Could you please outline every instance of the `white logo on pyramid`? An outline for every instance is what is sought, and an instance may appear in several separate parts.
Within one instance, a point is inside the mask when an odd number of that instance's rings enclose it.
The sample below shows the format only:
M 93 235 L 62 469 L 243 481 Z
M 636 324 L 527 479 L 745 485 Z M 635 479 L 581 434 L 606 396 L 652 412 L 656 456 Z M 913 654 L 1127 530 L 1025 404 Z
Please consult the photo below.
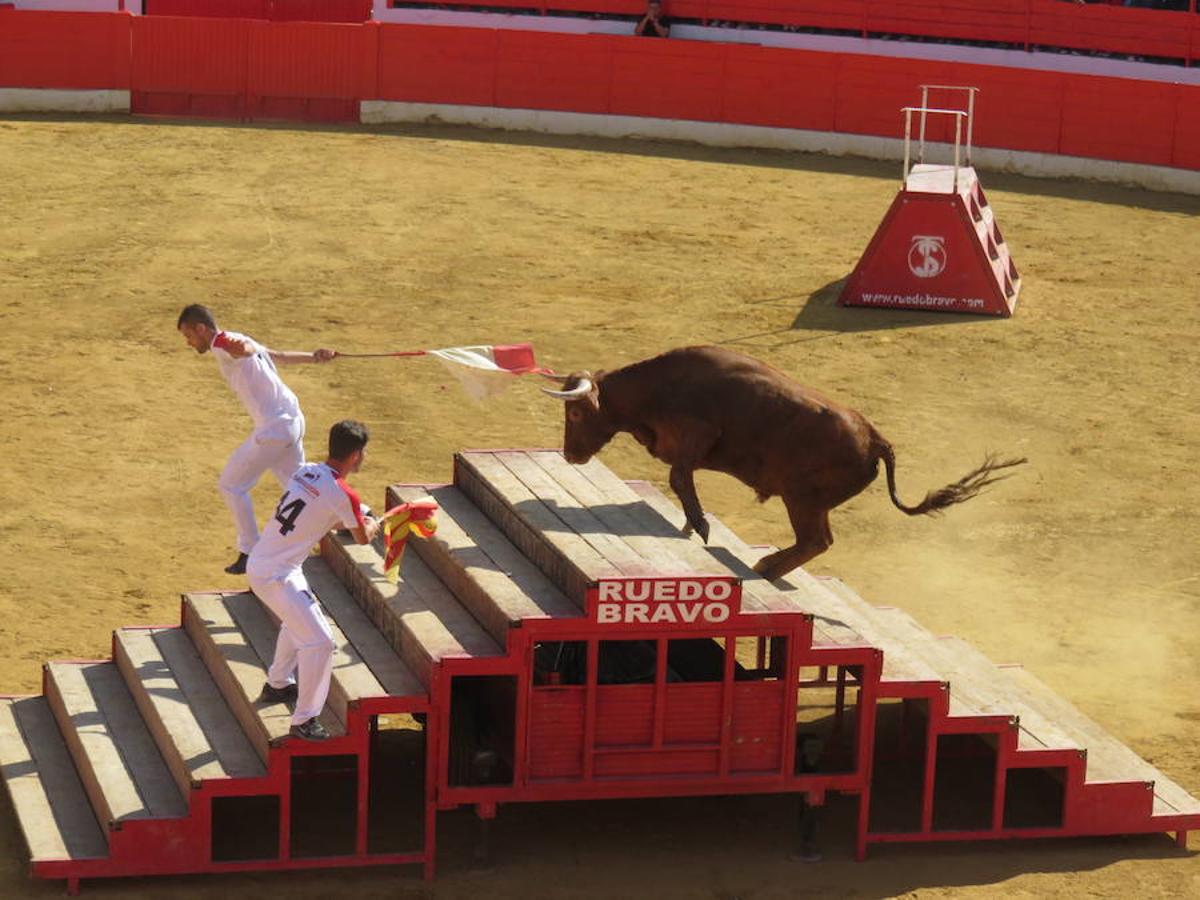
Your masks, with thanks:
M 947 262 L 947 257 L 944 237 L 924 235 L 913 235 L 908 258 L 908 264 L 911 272 L 916 276 L 922 278 L 930 278 L 938 275 L 945 269 Z

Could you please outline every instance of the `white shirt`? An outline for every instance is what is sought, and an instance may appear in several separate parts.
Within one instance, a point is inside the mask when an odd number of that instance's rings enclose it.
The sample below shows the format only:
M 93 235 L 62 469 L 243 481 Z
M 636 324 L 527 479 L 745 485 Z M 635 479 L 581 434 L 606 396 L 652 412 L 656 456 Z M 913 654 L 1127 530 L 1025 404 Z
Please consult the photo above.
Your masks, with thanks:
M 307 463 L 299 468 L 291 477 L 271 519 L 266 522 L 258 541 L 249 555 L 247 570 L 253 577 L 264 580 L 280 578 L 301 567 L 311 550 L 330 530 L 339 525 L 348 529 L 365 526 L 358 494 L 327 463 Z
M 214 337 L 211 348 L 221 373 L 244 406 L 258 428 L 280 419 L 298 418 L 301 414 L 298 400 L 293 392 L 280 379 L 273 361 L 265 348 L 252 339 L 239 333 L 222 331 Z M 242 358 L 235 357 L 226 350 L 229 338 L 245 341 L 252 354 Z

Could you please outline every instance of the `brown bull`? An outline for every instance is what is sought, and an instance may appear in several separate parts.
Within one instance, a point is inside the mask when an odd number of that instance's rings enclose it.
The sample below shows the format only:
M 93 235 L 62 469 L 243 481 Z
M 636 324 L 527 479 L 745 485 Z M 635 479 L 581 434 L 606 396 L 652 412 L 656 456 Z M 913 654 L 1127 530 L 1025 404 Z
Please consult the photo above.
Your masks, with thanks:
M 991 458 L 956 482 L 927 494 L 918 506 L 908 507 L 897 498 L 894 475 L 895 459 L 891 445 L 862 414 L 839 405 L 757 360 L 719 347 L 687 347 L 608 372 L 576 372 L 564 379 L 563 390 L 546 392 L 566 401 L 564 455 L 572 464 L 584 464 L 619 432 L 630 432 L 652 455 L 670 465 L 670 485 L 681 501 L 689 524 L 707 541 L 709 529 L 694 486 L 694 470 L 705 469 L 731 474 L 755 490 L 760 501 L 781 496 L 795 533 L 795 544 L 760 559 L 754 569 L 768 579 L 778 578 L 821 553 L 832 544 L 828 512 L 862 491 L 876 478 L 879 459 L 884 461 L 892 503 L 909 515 L 929 514 L 969 499 L 998 479 L 991 473 L 1026 462 L 1022 459 L 999 461 Z

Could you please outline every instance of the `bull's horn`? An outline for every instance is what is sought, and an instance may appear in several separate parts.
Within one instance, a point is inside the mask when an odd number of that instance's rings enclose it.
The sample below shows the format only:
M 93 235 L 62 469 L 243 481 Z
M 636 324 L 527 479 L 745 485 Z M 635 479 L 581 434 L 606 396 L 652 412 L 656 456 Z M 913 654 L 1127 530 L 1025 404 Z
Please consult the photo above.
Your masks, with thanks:
M 592 389 L 593 385 L 591 380 L 585 378 L 575 387 L 569 390 L 559 391 L 543 387 L 541 390 L 545 393 L 553 397 L 566 401 L 577 399 L 587 395 Z

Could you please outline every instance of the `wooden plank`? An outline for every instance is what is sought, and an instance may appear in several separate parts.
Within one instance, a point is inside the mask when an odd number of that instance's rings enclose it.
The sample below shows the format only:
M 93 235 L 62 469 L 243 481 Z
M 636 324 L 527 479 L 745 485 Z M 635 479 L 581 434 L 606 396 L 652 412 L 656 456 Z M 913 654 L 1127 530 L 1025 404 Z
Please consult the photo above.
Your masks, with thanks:
M 247 642 L 219 594 L 194 594 L 185 595 L 183 624 L 227 703 L 263 763 L 268 759 L 270 741 L 285 736 L 290 726 L 290 712 L 284 703 L 256 706 L 253 702 L 265 681 L 266 669 L 252 647 Z
M 116 660 L 148 727 L 182 791 L 186 792 L 206 779 L 263 776 L 265 770 L 234 716 L 230 711 L 186 633 L 180 628 L 158 629 L 120 629 L 115 634 Z
M 374 684 L 378 686 L 381 695 L 395 697 L 424 696 L 425 692 L 420 682 L 400 658 L 325 561 L 319 558 L 309 558 L 304 566 L 307 577 L 323 608 L 344 637 L 352 646 L 372 676 Z M 361 693 L 357 697 L 377 695 Z M 341 675 L 335 667 L 335 677 Z
M 382 558 L 377 547 L 358 545 L 348 536 L 335 533 L 326 537 L 322 543 L 323 557 L 356 597 L 408 667 L 427 686 L 432 667 L 446 657 L 489 657 L 503 655 L 501 648 L 437 578 L 418 555 L 405 553 L 399 581 L 393 585 L 384 575 Z
M 315 595 L 331 633 L 335 648 L 333 652 L 331 681 L 328 704 L 344 722 L 347 717 L 349 704 L 361 697 L 377 697 L 386 696 L 386 692 L 381 683 L 375 677 L 321 600 L 323 593 L 330 596 L 344 589 L 323 560 L 311 559 L 304 562 L 303 567 L 310 588 Z M 277 631 L 279 623 L 273 612 L 264 605 L 263 610 L 270 618 Z
M 778 591 L 783 603 L 805 610 L 818 606 L 827 600 L 816 579 L 802 568 L 796 568 L 786 576 L 769 584 Z M 713 515 L 708 514 L 710 529 L 709 544 L 715 554 L 721 554 L 720 548 L 724 548 L 743 565 L 752 569 L 763 555 L 774 550 L 752 547 Z M 686 521 L 682 511 L 650 482 L 637 482 L 629 482 L 629 486 L 669 520 L 682 526 Z M 699 536 L 693 536 L 694 540 L 699 541 Z
M 825 622 L 836 622 L 849 629 L 863 640 L 883 651 L 883 682 L 927 682 L 944 683 L 946 679 L 920 655 L 893 634 L 891 630 L 875 621 L 872 612 L 873 608 L 841 581 L 834 578 L 823 578 L 812 581 L 814 589 L 805 592 L 805 596 L 812 599 L 816 612 Z
M 998 668 L 978 650 L 960 639 L 935 636 L 916 622 L 907 612 L 896 608 L 878 607 L 876 613 L 879 624 L 890 632 L 893 638 L 927 661 L 950 685 L 951 716 L 983 715 L 1016 717 L 1019 721 L 1018 750 L 1077 750 L 1081 747 L 1038 709 L 1029 705 L 1005 684 Z
M 588 585 L 603 577 L 616 577 L 623 574 L 569 527 L 523 484 L 492 452 L 470 452 L 456 454 L 455 483 L 509 538 L 526 555 L 575 602 L 582 607 Z
M 430 495 L 439 504 L 438 531 L 433 539 L 411 541 L 408 548 L 420 556 L 498 643 L 506 643 L 508 630 L 525 618 L 548 618 L 579 617 L 583 612 L 502 534 L 457 488 L 450 486 L 432 488 L 397 486 L 389 490 L 389 496 L 402 503 Z
M 155 641 L 182 690 L 188 706 L 216 754 L 227 776 L 235 778 L 249 778 L 264 775 L 265 770 L 240 724 L 230 709 L 188 634 L 181 628 L 155 631 Z
M 527 456 L 568 493 L 577 505 L 587 508 L 606 530 L 626 544 L 659 574 L 675 576 L 728 574 L 715 560 L 709 559 L 704 568 L 697 570 L 672 550 L 672 541 L 678 540 L 681 535 L 647 533 L 648 529 L 641 523 L 633 508 L 642 505 L 642 501 L 613 475 L 610 490 L 603 489 L 584 473 L 584 467 L 572 465 L 557 451 L 530 451 Z M 589 463 L 593 472 L 600 467 Z
M 202 731 L 191 714 L 185 699 L 169 668 L 159 653 L 150 629 L 119 629 L 114 634 L 114 661 L 124 678 L 134 700 L 180 791 L 186 796 L 203 776 L 195 777 L 184 759 L 189 757 L 201 760 L 208 777 L 224 778 L 224 772 Z
M 623 482 L 631 491 L 654 508 L 679 531 L 684 532 L 687 522 L 682 510 L 674 501 L 652 483 L 644 480 L 631 480 Z M 719 519 L 710 513 L 706 513 L 710 528 L 709 545 L 731 547 L 743 545 L 743 541 Z M 584 466 L 590 477 L 600 474 L 598 466 L 594 472 L 591 468 L 596 459 Z M 689 530 L 689 536 L 693 541 L 703 544 L 702 538 Z M 604 467 L 605 477 L 617 477 Z
M 72 859 L 102 859 L 108 856 L 107 843 L 47 701 L 41 697 L 0 699 L 0 775 L 5 783 L 32 861 Z
M 82 756 L 76 756 L 76 765 L 91 770 L 104 801 L 101 811 L 112 823 L 132 819 L 181 817 L 187 814 L 187 805 L 138 711 L 114 662 L 98 663 L 51 663 L 47 666 L 48 680 L 53 682 L 66 717 L 59 727 L 71 728 L 78 735 Z
M 582 504 L 567 490 L 553 478 L 524 451 L 497 451 L 494 456 L 568 528 L 580 537 L 597 553 L 623 574 L 630 576 L 651 576 L 664 573 L 658 571 L 619 537 L 612 534 L 590 509 Z
M 676 510 L 665 497 L 658 496 L 664 505 L 661 509 L 636 493 L 630 485 L 622 481 L 604 465 L 594 459 L 576 469 L 600 493 L 619 502 L 631 528 L 659 541 L 670 554 L 682 559 L 697 572 L 736 576 L 743 579 L 742 612 L 756 613 L 774 609 L 792 609 L 779 603 L 778 592 L 740 561 L 700 541 L 698 537 L 685 535 L 682 530 L 683 515 L 681 510 Z M 671 521 L 669 514 L 678 512 L 678 522 Z
M 1027 670 L 1019 666 L 999 666 L 999 670 L 1009 683 L 1031 703 L 1037 705 L 1063 729 L 1088 750 L 1086 781 L 1154 781 L 1155 797 L 1153 815 L 1200 815 L 1200 802 L 1166 775 L 1142 758 Z
M 1064 730 L 1036 704 L 1031 704 L 1017 692 L 1013 691 L 996 665 L 980 651 L 961 638 L 955 637 L 943 637 L 934 641 L 941 653 L 937 658 L 939 666 L 951 682 L 951 691 L 957 683 L 969 689 L 980 710 L 988 714 L 1015 714 L 1019 719 L 1020 732 L 1018 742 L 1019 749 L 1060 749 L 1079 750 L 1082 745 Z
M 781 590 L 780 585 L 788 582 L 769 583 L 752 570 L 753 563 L 761 553 L 750 548 L 716 518 L 709 514 L 710 544 L 704 545 L 698 535 L 682 536 L 682 528 L 686 521 L 683 511 L 648 481 L 626 482 L 628 488 L 637 496 L 678 534 L 678 538 L 704 550 L 736 574 L 744 578 L 743 593 L 757 599 L 760 609 L 800 610 L 814 615 L 814 643 L 842 646 L 861 646 L 867 643 L 835 615 L 829 614 L 827 599 L 819 593 L 806 605 L 803 598 L 789 586 L 789 591 Z M 591 462 L 584 469 L 585 473 L 607 489 L 613 476 L 607 469 L 591 469 Z
M 253 704 L 258 696 L 274 655 L 278 626 L 267 609 L 256 596 L 250 593 L 226 595 L 223 600 L 233 619 L 243 634 L 246 642 L 259 657 L 263 675 L 259 685 L 243 684 L 243 688 L 248 688 L 246 700 Z M 332 738 L 345 735 L 344 714 L 345 693 L 341 691 L 335 692 L 331 681 L 330 700 L 335 702 L 327 702 L 318 718 Z M 339 651 L 345 643 L 343 638 L 338 644 L 339 650 L 335 650 L 334 659 L 335 670 L 339 662 L 348 660 L 346 654 Z M 290 711 L 284 706 L 289 713 L 284 734 L 290 730 Z M 264 705 L 265 709 L 274 709 L 282 704 Z M 335 710 L 334 703 L 342 704 L 342 711 Z

